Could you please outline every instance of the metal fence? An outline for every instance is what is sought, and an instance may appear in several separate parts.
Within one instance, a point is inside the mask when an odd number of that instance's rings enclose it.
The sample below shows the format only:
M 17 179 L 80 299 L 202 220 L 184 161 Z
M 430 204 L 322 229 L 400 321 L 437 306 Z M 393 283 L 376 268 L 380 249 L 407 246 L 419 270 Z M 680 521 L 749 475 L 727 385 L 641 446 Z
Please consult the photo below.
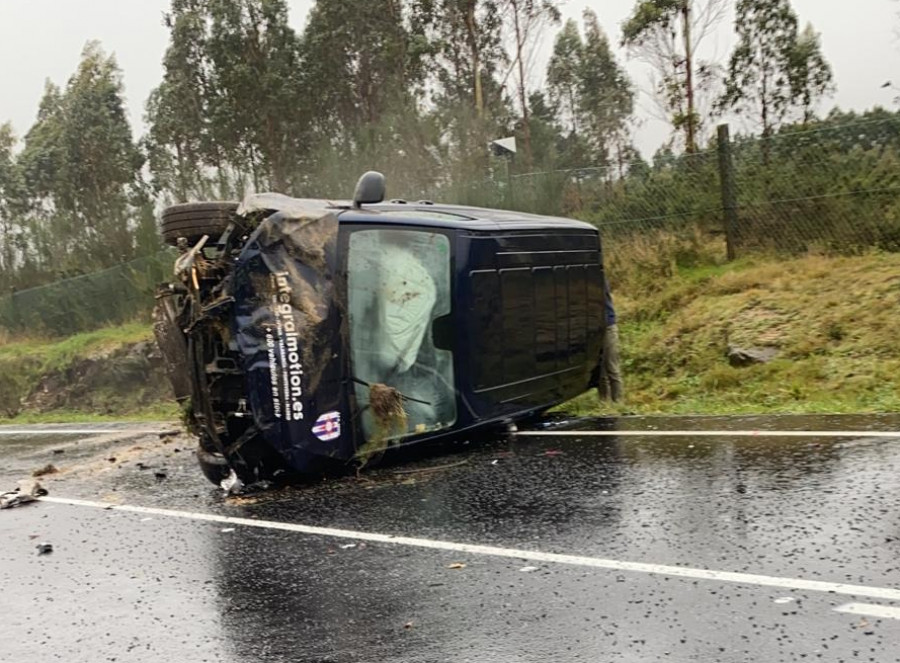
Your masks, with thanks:
M 577 168 L 506 176 L 502 167 L 494 177 L 434 194 L 466 204 L 478 204 L 580 218 L 598 225 L 609 247 L 619 240 L 662 233 L 701 233 L 720 240 L 728 259 L 762 251 L 796 254 L 812 251 L 847 254 L 876 248 L 891 251 L 900 251 L 900 115 L 886 114 L 882 118 L 846 123 L 825 122 L 805 130 L 780 133 L 765 139 L 751 136 L 732 139 L 727 125 L 720 128 L 712 149 L 689 155 L 656 154 L 652 163 L 641 161 L 600 168 Z
M 157 254 L 141 258 L 104 270 L 13 293 L 0 298 L 0 327 L 12 335 L 42 335 L 63 336 L 108 325 L 148 316 L 153 304 L 156 285 L 172 276 L 173 252 L 163 250 Z
M 650 255 L 664 245 L 676 259 L 697 260 L 714 251 L 718 260 L 762 252 L 797 254 L 811 251 L 848 254 L 874 249 L 900 252 L 900 114 L 885 113 L 879 118 L 842 123 L 831 120 L 803 131 L 783 132 L 769 138 L 730 136 L 727 128 L 721 128 L 712 149 L 689 155 L 657 154 L 651 163 L 641 161 L 600 168 L 589 167 L 511 175 L 501 163 L 493 174 L 468 183 L 442 187 L 429 196 L 438 200 L 581 218 L 600 227 L 608 262 L 629 262 L 636 255 Z M 0 327 L 15 333 L 67 334 L 149 314 L 155 285 L 171 275 L 172 253 L 164 252 L 93 274 L 82 276 L 0 298 Z

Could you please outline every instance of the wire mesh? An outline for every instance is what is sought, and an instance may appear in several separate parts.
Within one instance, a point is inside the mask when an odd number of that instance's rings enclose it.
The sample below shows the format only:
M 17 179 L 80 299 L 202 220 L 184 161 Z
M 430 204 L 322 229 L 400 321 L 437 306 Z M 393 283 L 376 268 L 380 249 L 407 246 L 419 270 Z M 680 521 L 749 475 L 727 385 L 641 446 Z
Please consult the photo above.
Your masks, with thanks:
M 163 251 L 153 255 L 144 257 L 101 271 L 55 282 L 47 285 L 15 292 L 0 298 L 0 327 L 13 334 L 61 336 L 148 316 L 153 304 L 157 284 L 167 279 L 172 274 L 173 254 L 169 251 Z
M 601 230 L 608 262 L 617 260 L 617 247 L 638 245 L 640 252 L 622 253 L 621 261 L 662 248 L 688 261 L 711 247 L 721 255 L 743 256 L 759 252 L 793 254 L 815 251 L 850 255 L 873 249 L 900 251 L 900 115 L 885 113 L 883 117 L 847 123 L 825 121 L 804 131 L 782 132 L 767 138 L 740 136 L 725 145 L 733 179 L 735 225 L 727 233 L 721 146 L 687 156 L 660 151 L 649 164 L 643 161 L 603 167 L 588 167 L 511 174 L 509 164 L 495 162 L 487 173 L 468 181 L 449 183 L 429 193 L 432 200 L 578 218 L 593 223 Z M 0 297 L 0 326 L 12 332 L 66 334 L 149 314 L 155 285 L 171 274 L 172 253 L 163 252 L 103 271 Z

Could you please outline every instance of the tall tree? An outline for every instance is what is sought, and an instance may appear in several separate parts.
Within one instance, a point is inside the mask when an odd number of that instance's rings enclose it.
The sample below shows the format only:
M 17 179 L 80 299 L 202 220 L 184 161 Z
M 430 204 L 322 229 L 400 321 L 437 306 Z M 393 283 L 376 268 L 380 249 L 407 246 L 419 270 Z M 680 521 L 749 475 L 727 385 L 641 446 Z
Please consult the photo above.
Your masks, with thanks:
M 432 50 L 428 60 L 430 67 L 428 85 L 431 95 L 429 110 L 441 132 L 438 149 L 447 180 L 471 179 L 475 171 L 484 173 L 488 166 L 487 141 L 507 134 L 511 129 L 511 112 L 501 78 L 508 62 L 503 42 L 501 0 L 414 0 L 412 15 L 416 17 L 417 31 L 425 34 Z
M 569 18 L 555 38 L 552 54 L 548 64 L 547 83 L 551 99 L 560 114 L 563 125 L 568 127 L 571 134 L 577 134 L 579 129 L 579 113 L 581 81 L 580 76 L 584 45 L 575 20 Z
M 20 192 L 20 181 L 16 167 L 14 155 L 16 139 L 10 123 L 0 124 L 0 296 L 16 284 L 16 273 L 23 258 L 22 231 L 16 218 L 16 202 Z
M 802 122 L 807 125 L 814 117 L 814 110 L 817 102 L 829 93 L 832 87 L 833 77 L 832 71 L 821 50 L 820 37 L 808 22 L 804 29 L 799 35 L 791 54 L 790 75 L 790 85 L 794 102 L 802 108 Z
M 686 152 L 696 152 L 702 121 L 699 106 L 698 93 L 705 83 L 697 77 L 711 70 L 708 64 L 698 62 L 697 51 L 701 42 L 715 27 L 723 17 L 726 6 L 725 0 L 638 0 L 630 16 L 622 26 L 622 43 L 631 48 L 654 68 L 657 77 L 654 83 L 654 91 L 674 129 L 684 133 Z
M 628 145 L 628 123 L 634 111 L 634 93 L 631 82 L 623 68 L 617 63 L 595 13 L 590 10 L 584 10 L 585 40 L 580 69 L 581 87 L 580 109 L 596 160 L 600 163 L 608 163 L 614 151 L 621 166 L 623 155 Z
M 730 59 L 725 93 L 719 103 L 720 108 L 728 109 L 757 118 L 764 137 L 769 137 L 778 126 L 787 119 L 792 109 L 801 107 L 805 118 L 809 118 L 815 103 L 827 90 L 831 82 L 831 70 L 821 53 L 817 36 L 810 26 L 801 39 L 798 29 L 798 19 L 788 0 L 737 0 L 735 27 L 738 40 Z
M 517 74 L 517 93 L 523 122 L 524 152 L 526 165 L 530 166 L 533 160 L 531 140 L 527 85 L 527 80 L 534 46 L 542 30 L 546 25 L 559 23 L 560 19 L 559 2 L 551 0 L 505 0 L 505 8 L 511 24 L 514 49 L 514 63 Z
M 271 188 L 288 191 L 299 171 L 298 156 L 308 153 L 309 103 L 299 38 L 289 24 L 286 0 L 174 0 L 165 22 L 170 31 L 170 44 L 164 58 L 165 75 L 161 84 L 151 95 L 147 108 L 149 125 L 148 152 L 155 183 L 180 199 L 214 193 L 220 196 L 241 196 L 246 190 Z
M 584 16 L 585 37 L 583 41 L 574 22 L 569 22 L 558 35 L 548 67 L 547 80 L 552 99 L 560 106 L 563 123 L 570 125 L 566 143 L 569 151 L 574 151 L 596 165 L 610 165 L 612 154 L 623 155 L 628 142 L 628 123 L 634 110 L 634 92 L 631 82 L 623 68 L 617 63 L 595 13 L 585 9 Z
M 113 57 L 105 54 L 95 41 L 85 47 L 79 67 L 62 92 L 48 83 L 36 122 L 25 137 L 25 146 L 18 160 L 27 187 L 32 223 L 32 241 L 44 268 L 70 273 L 100 268 L 133 257 L 140 249 L 135 240 L 137 210 L 147 203 L 140 177 L 143 159 L 133 140 L 124 105 L 122 75 Z
M 212 138 L 209 114 L 212 93 L 210 85 L 210 65 L 207 53 L 208 34 L 207 23 L 207 4 L 205 0 L 173 0 L 170 11 L 164 16 L 164 25 L 170 30 L 170 42 L 163 58 L 163 81 L 151 92 L 146 108 L 147 135 L 144 142 L 155 189 L 174 202 L 183 202 L 187 200 L 229 196 L 229 187 L 223 181 L 225 170 L 219 147 Z M 220 179 L 217 187 L 210 175 Z

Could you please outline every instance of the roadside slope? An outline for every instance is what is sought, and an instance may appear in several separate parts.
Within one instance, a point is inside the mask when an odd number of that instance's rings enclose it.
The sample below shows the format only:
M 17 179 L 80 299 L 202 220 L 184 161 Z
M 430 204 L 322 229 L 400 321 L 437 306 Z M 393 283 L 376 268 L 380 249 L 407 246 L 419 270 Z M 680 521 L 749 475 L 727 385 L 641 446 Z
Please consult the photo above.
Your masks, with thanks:
M 19 340 L 3 344 L 0 348 L 0 416 L 21 421 L 69 421 L 105 418 L 172 418 L 177 412 L 150 327 L 144 323 L 132 323 L 53 340 L 41 339 Z
M 873 254 L 846 258 L 809 257 L 682 270 L 668 279 L 662 279 L 641 297 L 625 289 L 614 290 L 619 316 L 627 403 L 614 407 L 599 403 L 592 393 L 563 407 L 574 413 L 620 412 L 698 414 L 802 412 L 877 412 L 900 411 L 900 347 L 897 329 L 900 322 L 900 254 Z M 777 354 L 769 363 L 738 367 L 729 364 L 728 347 L 769 348 Z

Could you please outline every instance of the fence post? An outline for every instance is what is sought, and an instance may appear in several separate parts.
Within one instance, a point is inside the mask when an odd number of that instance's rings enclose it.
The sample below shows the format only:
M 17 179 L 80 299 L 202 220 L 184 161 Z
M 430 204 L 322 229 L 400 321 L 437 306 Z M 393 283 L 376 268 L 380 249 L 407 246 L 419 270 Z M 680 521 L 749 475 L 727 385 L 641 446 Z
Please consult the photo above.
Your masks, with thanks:
M 732 261 L 736 258 L 737 204 L 734 168 L 731 148 L 729 124 L 720 124 L 718 128 L 718 141 L 719 167 L 724 227 L 726 238 L 727 261 Z

